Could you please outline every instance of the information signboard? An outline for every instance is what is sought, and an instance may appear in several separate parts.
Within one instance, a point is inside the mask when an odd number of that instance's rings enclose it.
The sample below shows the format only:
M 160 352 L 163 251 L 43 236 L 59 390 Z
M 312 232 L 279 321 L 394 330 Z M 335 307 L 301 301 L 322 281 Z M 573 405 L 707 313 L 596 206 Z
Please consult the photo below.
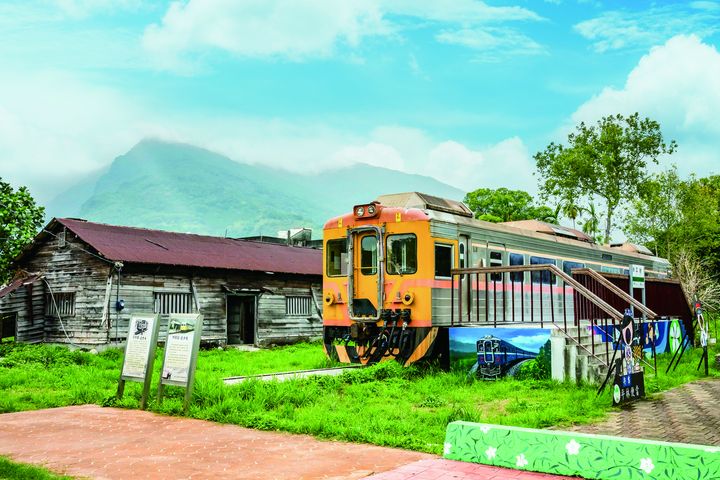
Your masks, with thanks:
M 158 401 L 162 402 L 164 386 L 169 385 L 184 387 L 186 391 L 184 409 L 188 409 L 193 387 L 195 369 L 202 332 L 203 315 L 199 314 L 171 314 L 169 320 L 167 338 L 158 392 Z
M 117 393 L 117 398 L 122 398 L 126 381 L 132 381 L 144 383 L 141 405 L 142 410 L 146 407 L 153 369 L 159 326 L 159 315 L 138 313 L 131 316 L 128 326 L 125 349 Z
M 631 283 L 633 289 L 645 289 L 645 271 L 643 265 L 631 265 L 630 271 L 631 275 Z

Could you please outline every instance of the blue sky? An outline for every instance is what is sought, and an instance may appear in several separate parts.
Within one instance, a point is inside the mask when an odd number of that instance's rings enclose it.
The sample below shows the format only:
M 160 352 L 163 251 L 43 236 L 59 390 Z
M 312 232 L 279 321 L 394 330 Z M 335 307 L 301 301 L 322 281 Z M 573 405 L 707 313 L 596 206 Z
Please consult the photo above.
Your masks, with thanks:
M 638 112 L 659 120 L 667 137 L 677 139 L 681 149 L 671 159 L 682 173 L 718 174 L 720 87 L 720 4 L 715 2 L 524 1 L 508 2 L 397 0 L 338 1 L 334 0 L 194 0 L 168 3 L 137 0 L 27 0 L 0 2 L 0 176 L 16 184 L 27 184 L 44 202 L 88 172 L 101 168 L 145 136 L 188 142 L 221 152 L 239 161 L 272 165 L 299 171 L 318 171 L 332 166 L 363 162 L 435 177 L 463 189 L 504 186 L 535 191 L 532 155 L 551 141 L 562 141 L 576 122 L 597 120 L 601 115 Z

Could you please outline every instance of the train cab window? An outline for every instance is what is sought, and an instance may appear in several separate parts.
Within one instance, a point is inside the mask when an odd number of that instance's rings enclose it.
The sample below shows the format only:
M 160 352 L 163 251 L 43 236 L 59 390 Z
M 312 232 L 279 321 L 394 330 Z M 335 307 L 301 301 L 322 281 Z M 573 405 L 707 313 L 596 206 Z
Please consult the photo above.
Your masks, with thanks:
M 569 261 L 564 261 L 563 264 L 563 270 L 567 275 L 572 276 L 572 269 L 584 268 L 585 267 L 584 263 Z
M 496 251 L 491 251 L 489 257 L 489 267 L 502 267 L 503 263 L 502 258 L 502 252 Z M 500 273 L 493 273 L 490 277 L 491 281 L 496 282 L 501 282 L 503 275 Z
M 413 234 L 396 234 L 387 236 L 386 245 L 387 256 L 386 267 L 387 273 L 393 275 L 398 275 L 413 274 L 417 272 L 417 237 Z
M 326 245 L 326 272 L 329 277 L 339 276 L 347 276 L 347 239 L 341 239 L 329 240 Z
M 531 276 L 532 280 L 532 283 L 541 283 L 546 285 L 551 284 L 555 284 L 557 278 L 549 271 L 533 271 Z M 543 265 L 547 264 L 556 265 L 556 260 L 548 258 L 542 257 L 530 256 L 530 265 Z
M 453 263 L 453 249 L 451 245 L 435 243 L 435 277 L 444 278 L 451 278 L 451 271 Z
M 363 275 L 373 275 L 377 274 L 377 237 L 374 235 L 368 235 L 361 238 L 360 266 L 360 270 Z
M 518 266 L 525 265 L 525 260 L 524 255 L 516 253 L 509 253 L 509 266 Z M 522 283 L 524 280 L 524 272 L 514 272 L 510 274 L 510 278 L 511 282 L 516 283 Z

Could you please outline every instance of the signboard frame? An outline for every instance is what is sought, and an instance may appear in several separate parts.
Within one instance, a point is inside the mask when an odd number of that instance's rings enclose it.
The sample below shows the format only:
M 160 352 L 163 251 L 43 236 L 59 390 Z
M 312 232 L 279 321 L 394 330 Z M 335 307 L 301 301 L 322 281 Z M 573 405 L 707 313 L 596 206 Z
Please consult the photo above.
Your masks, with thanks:
M 130 381 L 139 382 L 143 383 L 143 389 L 140 406 L 143 410 L 146 408 L 153 374 L 155 357 L 160 324 L 160 319 L 158 314 L 152 313 L 138 313 L 132 314 L 128 323 L 128 328 L 118 384 L 116 397 L 120 399 L 124 396 L 125 382 Z M 125 375 L 128 356 L 128 352 L 133 350 L 130 345 L 133 341 L 132 331 L 134 327 L 138 329 L 137 322 L 142 319 L 152 319 L 152 328 L 145 328 L 151 330 L 147 355 L 144 361 L 145 371 L 144 376 Z
M 162 364 L 160 379 L 158 387 L 158 403 L 162 403 L 165 385 L 179 386 L 185 388 L 185 394 L 183 406 L 184 411 L 187 412 L 192 395 L 197 360 L 202 334 L 204 318 L 202 314 L 192 313 L 194 314 L 170 314 L 170 318 L 168 322 L 168 330 Z M 174 380 L 171 378 L 164 378 L 167 363 L 168 365 L 168 353 L 171 347 L 170 335 L 179 334 L 183 332 L 171 332 L 171 326 L 174 320 L 178 321 L 181 324 L 185 324 L 189 321 L 193 321 L 194 323 L 192 332 L 193 336 L 189 354 L 187 377 L 184 381 Z

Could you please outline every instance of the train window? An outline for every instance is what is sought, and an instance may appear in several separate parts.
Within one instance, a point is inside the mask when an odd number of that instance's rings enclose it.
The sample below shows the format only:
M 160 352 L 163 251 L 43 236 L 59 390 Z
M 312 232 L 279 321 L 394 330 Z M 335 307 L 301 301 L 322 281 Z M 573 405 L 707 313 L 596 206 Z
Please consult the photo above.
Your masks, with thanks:
M 447 278 L 451 278 L 451 271 L 453 263 L 453 258 L 452 260 L 453 252 L 452 245 L 435 243 L 435 277 Z
M 524 255 L 516 253 L 509 253 L 509 266 L 521 266 L 525 264 L 525 260 Z M 522 283 L 524 280 L 524 272 L 514 272 L 510 274 L 510 278 L 511 282 L 516 283 Z
M 502 252 L 496 251 L 490 251 L 489 267 L 500 267 L 503 265 L 502 258 Z M 502 273 L 493 273 L 490 277 L 491 281 L 498 282 L 502 281 Z
M 555 284 L 557 278 L 549 271 L 535 271 L 531 273 L 532 283 Z M 547 264 L 556 265 L 556 261 L 553 259 L 542 257 L 530 256 L 530 265 L 543 265 Z
M 374 235 L 368 235 L 361 238 L 360 266 L 360 270 L 363 275 L 373 275 L 377 274 L 377 237 Z
M 417 237 L 413 234 L 398 234 L 387 236 L 386 245 L 387 256 L 386 269 L 388 274 L 397 274 L 401 275 L 408 274 L 413 274 L 417 272 Z
M 328 276 L 347 276 L 347 239 L 341 239 L 329 240 L 326 244 L 326 272 Z
M 572 269 L 584 268 L 585 264 L 584 263 L 569 261 L 564 261 L 563 264 L 563 271 L 568 275 L 572 276 L 572 272 L 571 274 Z

